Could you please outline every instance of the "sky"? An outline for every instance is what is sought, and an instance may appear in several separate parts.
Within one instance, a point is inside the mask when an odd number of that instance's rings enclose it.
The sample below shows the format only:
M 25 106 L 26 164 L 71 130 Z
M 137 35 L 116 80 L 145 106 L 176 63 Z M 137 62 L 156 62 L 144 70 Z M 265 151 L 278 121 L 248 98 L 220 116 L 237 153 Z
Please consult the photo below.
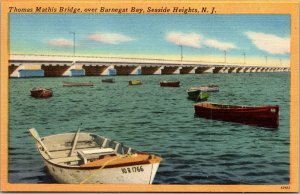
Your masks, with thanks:
M 147 58 L 181 60 L 181 47 L 183 60 L 215 62 L 221 62 L 234 63 L 275 66 L 290 66 L 290 15 L 254 15 L 241 15 L 237 14 L 227 15 L 206 15 L 188 14 L 184 15 L 170 14 L 100 14 L 10 14 L 10 54 L 73 55 L 73 42 L 74 34 L 69 32 L 75 32 L 75 56 L 129 57 Z

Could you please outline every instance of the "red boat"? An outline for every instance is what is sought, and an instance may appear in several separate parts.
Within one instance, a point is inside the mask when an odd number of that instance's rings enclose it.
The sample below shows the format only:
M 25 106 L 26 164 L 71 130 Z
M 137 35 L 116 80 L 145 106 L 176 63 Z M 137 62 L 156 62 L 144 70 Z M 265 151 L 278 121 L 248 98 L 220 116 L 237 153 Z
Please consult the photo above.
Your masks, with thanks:
M 161 81 L 160 84 L 161 87 L 179 87 L 180 85 L 180 81 Z
M 51 89 L 43 88 L 34 88 L 29 92 L 31 92 L 31 96 L 35 98 L 48 98 L 52 96 L 53 95 L 53 91 Z
M 258 126 L 272 128 L 278 128 L 279 124 L 279 105 L 271 106 L 244 106 L 226 105 L 210 103 L 205 102 L 203 103 L 199 103 L 194 105 L 195 111 L 195 116 L 202 117 L 209 119 L 219 120 L 224 121 L 240 123 L 242 124 Z

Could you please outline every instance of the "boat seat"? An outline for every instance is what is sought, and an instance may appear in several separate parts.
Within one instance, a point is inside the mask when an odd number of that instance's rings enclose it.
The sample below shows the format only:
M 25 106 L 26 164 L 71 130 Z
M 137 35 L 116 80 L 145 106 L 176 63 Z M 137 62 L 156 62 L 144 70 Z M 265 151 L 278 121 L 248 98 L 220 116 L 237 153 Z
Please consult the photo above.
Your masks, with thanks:
M 115 151 L 111 148 L 94 148 L 92 149 L 83 149 L 78 151 L 78 152 L 82 152 L 84 155 L 89 154 L 107 154 Z
M 55 164 L 62 163 L 70 162 L 83 160 L 79 157 L 77 156 L 71 156 L 69 157 L 55 158 L 50 160 L 50 162 L 57 163 Z
M 113 150 L 115 149 L 109 148 L 94 148 L 92 149 L 84 149 L 77 151 L 78 154 L 81 159 L 83 159 L 84 163 L 84 164 L 88 162 L 87 161 L 88 159 L 92 159 L 96 157 L 95 156 L 97 157 L 105 155 L 115 154 L 117 153 Z

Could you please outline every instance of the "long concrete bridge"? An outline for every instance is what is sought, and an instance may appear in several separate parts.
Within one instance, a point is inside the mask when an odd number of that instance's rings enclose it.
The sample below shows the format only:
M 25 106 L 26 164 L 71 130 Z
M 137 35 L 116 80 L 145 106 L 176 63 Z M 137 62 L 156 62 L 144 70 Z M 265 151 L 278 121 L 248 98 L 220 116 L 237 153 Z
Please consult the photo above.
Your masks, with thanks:
M 178 74 L 190 74 L 213 73 L 243 73 L 266 72 L 277 72 L 290 71 L 289 67 L 275 67 L 270 66 L 268 67 L 240 64 L 218 63 L 195 61 L 168 60 L 158 59 L 136 58 L 99 57 L 75 56 L 34 55 L 21 55 L 10 55 L 9 64 L 9 73 L 10 77 L 47 77 L 70 76 L 90 76 L 113 75 L 133 75 Z

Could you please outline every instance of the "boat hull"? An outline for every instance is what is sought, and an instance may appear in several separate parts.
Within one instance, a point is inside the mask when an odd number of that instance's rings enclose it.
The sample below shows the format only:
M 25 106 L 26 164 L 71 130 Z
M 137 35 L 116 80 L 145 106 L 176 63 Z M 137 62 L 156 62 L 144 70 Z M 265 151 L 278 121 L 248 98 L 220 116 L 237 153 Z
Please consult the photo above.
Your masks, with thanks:
M 59 183 L 76 184 L 120 184 L 152 184 L 158 168 L 160 163 L 145 164 L 128 166 L 121 167 L 107 168 L 98 168 L 88 169 L 72 168 L 64 167 L 57 165 L 51 163 L 44 159 L 44 162 L 50 175 Z
M 42 89 L 40 90 L 31 90 L 31 96 L 35 98 L 48 98 L 53 96 L 53 94 L 52 90 L 46 89 Z
M 201 103 L 194 106 L 195 110 L 195 116 L 202 117 L 208 119 L 218 120 L 223 121 L 239 123 L 249 125 L 272 128 L 278 128 L 279 124 L 279 106 L 269 106 L 249 107 L 237 106 L 230 108 L 224 108 L 216 109 L 204 106 Z
M 114 79 L 103 79 L 102 82 L 107 83 L 114 83 L 115 82 Z
M 143 83 L 139 80 L 130 80 L 129 83 L 129 85 L 140 85 Z
M 178 81 L 176 82 L 160 82 L 160 86 L 163 87 L 180 87 L 180 82 Z

